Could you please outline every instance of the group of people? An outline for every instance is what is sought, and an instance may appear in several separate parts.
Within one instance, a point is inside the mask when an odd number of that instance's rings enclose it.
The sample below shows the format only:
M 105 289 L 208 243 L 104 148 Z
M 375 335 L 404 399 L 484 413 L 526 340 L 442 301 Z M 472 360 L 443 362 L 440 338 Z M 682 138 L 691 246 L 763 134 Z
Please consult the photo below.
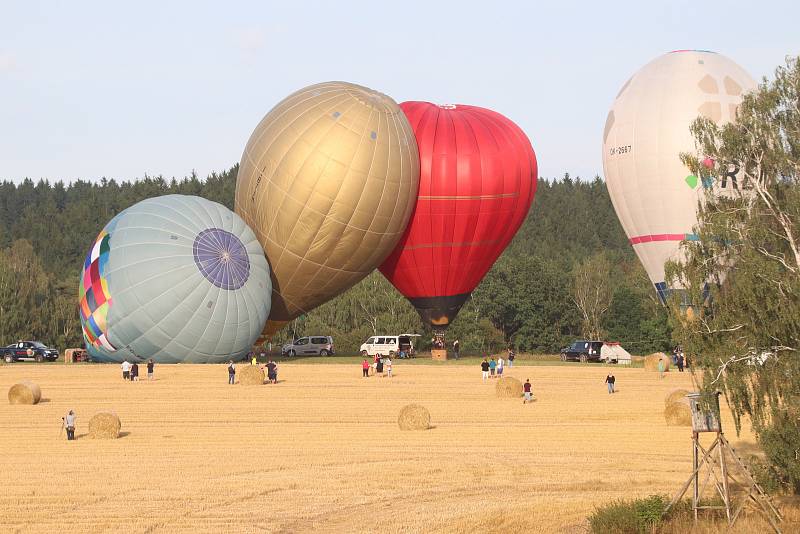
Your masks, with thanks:
M 482 379 L 486 380 L 490 378 L 502 377 L 505 364 L 505 360 L 500 356 L 496 361 L 494 357 L 488 358 L 488 356 L 484 355 L 484 359 L 481 363 Z
M 277 384 L 277 378 L 278 366 L 276 362 L 270 358 L 265 366 L 260 368 L 265 371 L 267 376 L 267 383 Z M 235 385 L 236 365 L 233 360 L 230 360 L 228 364 L 228 385 Z M 251 365 L 258 365 L 257 357 L 253 354 L 251 360 Z
M 124 380 L 139 381 L 139 367 L 137 362 L 130 363 L 126 360 L 124 360 L 121 365 L 122 376 Z M 149 359 L 146 364 L 147 372 L 147 380 L 154 380 L 154 359 Z
M 684 372 L 684 368 L 686 365 L 686 358 L 682 348 L 683 347 L 677 346 L 673 349 L 672 358 L 673 362 L 677 367 L 680 372 Z
M 370 376 L 370 370 L 375 375 L 379 374 L 383 376 L 392 377 L 392 369 L 393 363 L 390 356 L 385 357 L 377 352 L 373 358 L 373 362 L 370 366 L 369 360 L 365 357 L 361 365 L 362 365 L 362 375 L 365 379 Z

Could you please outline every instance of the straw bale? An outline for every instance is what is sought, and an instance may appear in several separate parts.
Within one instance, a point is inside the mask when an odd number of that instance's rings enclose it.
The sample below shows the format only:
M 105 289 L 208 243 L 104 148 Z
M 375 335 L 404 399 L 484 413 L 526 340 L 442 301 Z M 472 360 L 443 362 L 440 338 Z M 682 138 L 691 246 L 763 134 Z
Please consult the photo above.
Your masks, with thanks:
M 663 359 L 664 365 L 664 371 L 667 372 L 669 371 L 671 361 L 670 357 L 662 352 L 658 352 L 649 355 L 645 357 L 644 364 L 644 370 L 649 371 L 658 372 L 659 359 Z
M 38 384 L 28 381 L 24 381 L 13 385 L 9 390 L 8 393 L 9 404 L 24 404 L 29 405 L 38 404 L 41 399 L 41 390 Z
M 245 366 L 240 366 L 237 371 L 239 383 L 243 385 L 263 385 L 265 378 L 264 371 L 257 365 L 247 365 Z
M 425 430 L 430 428 L 430 413 L 426 407 L 416 404 L 410 404 L 403 407 L 400 412 L 398 419 L 398 424 L 401 430 Z
M 497 381 L 495 390 L 496 392 L 496 396 L 500 398 L 520 398 L 523 394 L 523 384 L 517 379 L 513 377 L 503 377 Z
M 688 403 L 680 402 L 672 402 L 667 405 L 664 411 L 664 417 L 667 425 L 674 426 L 683 426 L 692 427 L 692 415 Z
M 98 412 L 89 420 L 89 437 L 96 439 L 115 439 L 119 437 L 121 426 L 120 418 L 113 412 Z
M 665 399 L 665 406 L 673 402 L 679 402 L 688 403 L 688 399 L 686 397 L 690 392 L 684 389 L 676 389 L 669 394 Z

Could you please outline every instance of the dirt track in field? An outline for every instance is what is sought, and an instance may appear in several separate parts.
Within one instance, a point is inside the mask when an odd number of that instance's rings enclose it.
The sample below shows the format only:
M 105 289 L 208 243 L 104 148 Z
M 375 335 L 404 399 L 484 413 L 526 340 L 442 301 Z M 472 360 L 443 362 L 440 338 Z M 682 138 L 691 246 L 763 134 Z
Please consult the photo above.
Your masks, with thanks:
M 668 373 L 664 380 L 641 369 L 616 369 L 618 393 L 608 396 L 603 381 L 608 368 L 597 366 L 518 366 L 505 372 L 522 380 L 533 379 L 536 403 L 495 398 L 493 381 L 481 382 L 479 367 L 395 364 L 395 378 L 361 378 L 361 366 L 281 364 L 279 385 L 228 386 L 225 365 L 158 365 L 155 382 L 123 382 L 117 365 L 8 365 L 0 367 L 0 478 L 0 532 L 55 532 L 68 523 L 73 531 L 182 532 L 301 532 L 305 531 L 460 532 L 582 532 L 593 506 L 618 498 L 674 492 L 690 474 L 690 429 L 664 425 L 664 397 L 675 388 L 691 389 L 690 374 Z M 86 437 L 89 416 L 100 410 L 114 410 L 122 420 L 122 439 L 103 442 Z M 400 407 L 413 401 L 429 408 L 435 428 L 420 432 L 399 431 L 396 420 Z M 44 401 L 36 406 L 8 406 L 4 393 L 14 383 L 27 378 L 40 384 Z M 59 435 L 60 419 L 70 407 L 78 413 L 77 441 L 69 442 Z M 729 438 L 744 453 L 753 449 L 750 432 L 737 439 L 729 416 L 724 416 Z

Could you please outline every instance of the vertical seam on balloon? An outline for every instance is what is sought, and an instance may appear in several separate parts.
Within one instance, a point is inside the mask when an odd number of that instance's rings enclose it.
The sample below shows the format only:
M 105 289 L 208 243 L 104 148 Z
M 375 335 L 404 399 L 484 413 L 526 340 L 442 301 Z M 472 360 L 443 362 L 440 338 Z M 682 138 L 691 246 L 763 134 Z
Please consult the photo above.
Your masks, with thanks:
M 335 204 L 343 187 L 353 162 L 357 156 L 359 150 L 362 145 L 364 138 L 363 131 L 359 138 L 359 142 L 352 156 L 350 161 L 347 165 L 345 174 L 340 182 L 336 193 L 331 201 L 331 205 Z M 314 265 L 318 267 L 315 274 L 309 282 L 303 288 L 303 289 L 307 288 L 309 283 L 314 279 L 319 272 L 328 267 L 327 263 L 330 258 L 328 254 L 322 264 L 308 260 L 307 259 L 307 254 L 310 248 L 311 247 L 307 247 L 299 262 L 302 263 L 309 261 Z M 313 237 L 310 241 L 311 244 L 317 239 L 320 230 L 324 224 L 330 213 L 330 208 L 328 212 L 323 214 L 323 220 L 319 227 L 317 228 Z M 350 227 L 349 222 L 356 210 L 357 206 L 356 206 L 350 216 L 347 223 L 343 225 L 344 227 L 343 234 Z M 358 99 L 349 95 L 353 101 L 346 111 L 348 111 L 358 104 Z M 322 286 L 323 289 L 327 287 L 332 281 L 333 277 L 329 277 Z M 295 275 L 299 269 L 297 269 L 287 281 L 287 285 L 290 285 Z M 325 134 L 323 138 L 325 139 L 331 133 L 332 129 L 331 127 Z M 322 173 L 321 173 L 311 190 L 313 190 L 316 186 Z M 372 109 L 370 109 L 370 114 L 367 120 L 367 124 L 369 124 L 369 120 L 372 115 Z M 297 306 L 304 313 L 308 313 L 304 308 Z M 313 148 L 316 150 L 322 140 Z M 294 229 L 296 225 L 292 228 L 292 235 L 294 230 Z M 357 133 L 351 129 L 350 129 L 350 132 Z M 369 179 L 369 175 L 367 175 L 367 180 Z M 340 224 L 338 220 L 336 224 Z
M 301 170 L 310 156 L 318 150 L 319 146 L 336 126 L 338 122 L 333 122 L 328 129 L 320 138 L 317 143 L 308 153 L 300 166 Z M 291 183 L 285 192 L 280 204 L 274 215 L 272 223 L 268 228 L 271 229 L 280 214 L 287 199 L 300 203 L 290 194 L 291 188 Z M 282 259 L 285 251 L 290 243 L 295 229 L 299 221 L 299 217 L 294 222 L 285 245 L 281 248 L 279 256 L 274 262 L 272 267 L 274 272 Z M 273 285 L 273 293 L 276 293 L 285 302 L 289 302 L 301 312 L 305 312 L 306 310 L 293 301 L 288 299 L 279 291 Z M 290 148 L 285 152 L 275 170 L 279 168 L 285 158 L 294 148 L 301 136 L 298 135 Z M 353 108 L 358 101 L 349 94 L 351 101 L 350 105 L 346 111 Z M 283 286 L 288 286 L 297 271 L 297 269 L 290 277 Z M 305 259 L 306 250 L 300 261 L 301 264 Z M 272 179 L 268 177 L 267 181 L 274 185 Z M 333 106 L 326 111 L 326 116 L 329 110 L 333 109 L 337 106 Z M 328 215 L 324 213 L 320 214 L 324 217 Z M 317 180 L 320 180 L 318 175 Z M 342 182 L 339 191 L 341 190 Z
M 433 176 L 436 139 L 439 127 L 439 120 L 441 111 L 439 107 L 431 103 L 431 112 L 435 113 L 434 128 L 431 145 L 431 155 L 430 160 L 431 166 L 429 170 L 429 178 L 428 183 L 429 191 L 428 195 L 433 197 Z M 434 261 L 432 249 L 427 249 L 423 251 L 427 252 L 430 257 L 431 272 L 431 276 L 428 277 L 430 285 L 426 284 L 426 280 L 422 277 L 422 273 L 418 271 L 420 281 L 424 290 L 423 294 L 435 295 L 435 284 L 433 281 L 435 274 L 433 270 Z M 428 201 L 428 220 L 431 227 L 431 238 L 433 227 L 433 213 L 432 202 Z M 420 249 L 419 254 L 424 253 Z M 414 254 L 418 253 L 415 249 Z

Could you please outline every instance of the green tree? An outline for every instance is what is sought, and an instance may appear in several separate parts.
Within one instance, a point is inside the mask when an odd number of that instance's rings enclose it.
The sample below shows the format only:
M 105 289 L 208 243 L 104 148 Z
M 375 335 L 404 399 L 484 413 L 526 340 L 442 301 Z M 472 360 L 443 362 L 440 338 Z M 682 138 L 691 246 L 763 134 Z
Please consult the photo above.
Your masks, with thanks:
M 774 469 L 788 486 L 800 493 L 800 472 L 797 462 L 800 417 L 800 217 L 800 59 L 792 58 L 776 70 L 775 80 L 762 82 L 757 91 L 745 96 L 735 123 L 719 126 L 701 117 L 692 127 L 701 158 L 686 154 L 682 158 L 697 173 L 707 173 L 708 161 L 713 161 L 714 173 L 721 174 L 738 167 L 740 189 L 734 194 L 718 195 L 716 187 L 701 201 L 697 231 L 701 241 L 685 245 L 686 261 L 667 266 L 671 282 L 685 287 L 694 309 L 693 319 L 682 314 L 677 298 L 672 303 L 676 337 L 702 368 L 705 389 L 723 389 L 735 416 L 738 431 L 741 416 L 748 415 Z

